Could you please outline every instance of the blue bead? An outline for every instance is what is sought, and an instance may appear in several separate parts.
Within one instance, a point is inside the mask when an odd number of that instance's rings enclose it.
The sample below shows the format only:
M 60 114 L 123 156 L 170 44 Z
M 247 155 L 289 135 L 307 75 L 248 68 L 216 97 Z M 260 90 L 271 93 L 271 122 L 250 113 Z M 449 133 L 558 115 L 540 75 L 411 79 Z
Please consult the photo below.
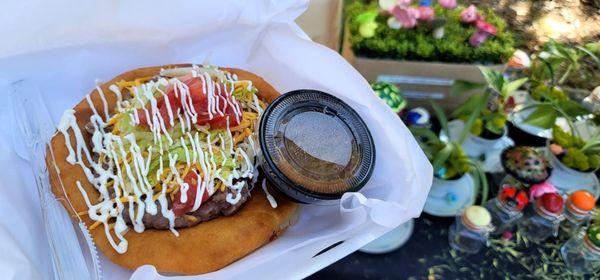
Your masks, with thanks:
M 408 112 L 407 117 L 407 121 L 408 119 L 409 124 L 417 124 L 419 119 L 421 118 L 421 114 L 420 114 L 416 112 Z
M 456 195 L 457 194 L 451 193 L 447 193 L 446 198 L 449 203 L 452 204 L 456 202 L 458 198 Z
M 419 5 L 422 6 L 431 6 L 432 2 L 431 0 L 420 0 Z
M 447 171 L 445 167 L 443 167 L 439 168 L 436 172 L 436 175 L 443 178 L 443 177 L 446 173 Z

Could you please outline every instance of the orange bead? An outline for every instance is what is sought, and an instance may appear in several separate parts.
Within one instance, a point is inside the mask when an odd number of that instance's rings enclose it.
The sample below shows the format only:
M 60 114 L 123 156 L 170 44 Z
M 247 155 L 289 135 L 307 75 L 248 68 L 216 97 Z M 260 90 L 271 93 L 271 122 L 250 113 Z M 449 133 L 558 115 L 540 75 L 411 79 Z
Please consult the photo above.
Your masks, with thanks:
M 592 210 L 595 206 L 596 201 L 594 197 L 590 192 L 583 190 L 578 190 L 580 191 L 576 191 L 570 195 L 570 199 L 573 205 L 579 209 L 584 211 L 588 211 Z

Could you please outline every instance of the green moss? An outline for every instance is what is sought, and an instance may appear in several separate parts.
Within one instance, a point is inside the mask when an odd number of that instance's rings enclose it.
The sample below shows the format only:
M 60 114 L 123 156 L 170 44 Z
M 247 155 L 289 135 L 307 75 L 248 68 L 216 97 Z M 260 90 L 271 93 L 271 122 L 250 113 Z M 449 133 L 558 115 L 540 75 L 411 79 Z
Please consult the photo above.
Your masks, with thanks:
M 561 159 L 562 162 L 569 167 L 581 171 L 588 171 L 600 168 L 600 155 L 598 155 L 596 151 L 588 149 L 589 150 L 583 151 L 586 142 L 579 137 L 575 136 L 556 125 L 553 128 L 553 141 L 557 144 L 565 148 L 566 154 Z
M 562 159 L 564 164 L 571 168 L 583 171 L 587 171 L 590 167 L 588 160 L 588 157 L 580 150 L 576 148 L 572 147 L 573 148 L 569 148 L 566 154 Z
M 432 34 L 432 30 L 422 23 L 413 29 L 401 29 L 395 30 L 388 27 L 386 22 L 389 16 L 381 13 L 375 19 L 378 24 L 373 37 L 365 38 L 359 34 L 360 24 L 353 19 L 363 12 L 378 9 L 377 1 L 371 1 L 367 3 L 360 1 L 355 1 L 346 7 L 347 23 L 349 34 L 349 41 L 355 54 L 359 56 L 374 58 L 383 58 L 409 60 L 432 61 L 463 63 L 480 63 L 485 64 L 506 62 L 514 51 L 514 41 L 511 33 L 506 30 L 506 24 L 503 19 L 494 14 L 489 8 L 481 10 L 487 21 L 496 26 L 498 32 L 497 36 L 489 38 L 481 46 L 474 48 L 469 43 L 470 36 L 476 31 L 472 25 L 460 23 L 460 14 L 462 7 L 451 10 L 444 9 L 436 5 L 434 6 L 436 17 L 444 17 L 446 21 L 444 39 L 435 39 Z

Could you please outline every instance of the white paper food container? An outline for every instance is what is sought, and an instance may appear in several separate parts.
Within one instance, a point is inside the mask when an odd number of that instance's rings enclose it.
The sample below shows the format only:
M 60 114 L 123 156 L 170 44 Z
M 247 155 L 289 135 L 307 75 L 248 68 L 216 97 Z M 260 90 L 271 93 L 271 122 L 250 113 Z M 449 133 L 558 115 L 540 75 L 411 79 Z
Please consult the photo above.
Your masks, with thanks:
M 293 21 L 306 7 L 306 1 L 217 1 L 210 2 L 159 1 L 105 1 L 90 3 L 65 1 L 34 1 L 7 5 L 17 18 L 0 18 L 5 44 L 0 47 L 0 86 L 9 90 L 16 87 L 18 93 L 11 96 L 13 110 L 1 110 L 0 120 L 9 120 L 7 130 L 15 133 L 0 135 L 5 143 L 12 143 L 18 156 L 28 159 L 36 175 L 31 178 L 31 171 L 21 170 L 23 194 L 32 199 L 8 201 L 14 207 L 35 216 L 37 220 L 31 221 L 0 213 L 0 227 L 18 224 L 11 248 L 21 248 L 29 262 L 18 268 L 21 272 L 29 267 L 31 275 L 43 275 L 53 267 L 55 275 L 69 275 L 78 262 L 92 262 L 85 246 L 78 246 L 76 240 L 83 240 L 78 226 L 64 227 L 64 209 L 59 208 L 47 188 L 47 177 L 44 173 L 43 145 L 27 141 L 33 135 L 43 141 L 48 138 L 63 111 L 74 106 L 95 86 L 94 80 L 106 81 L 121 72 L 140 67 L 176 63 L 210 63 L 216 65 L 242 68 L 260 75 L 282 93 L 299 88 L 313 88 L 333 94 L 345 101 L 359 113 L 367 124 L 374 138 L 377 152 L 375 170 L 369 183 L 358 193 L 346 193 L 337 207 L 303 206 L 299 221 L 277 239 L 244 258 L 218 271 L 193 277 L 197 279 L 213 278 L 282 279 L 305 277 L 347 255 L 409 219 L 420 214 L 432 180 L 432 168 L 407 129 L 390 109 L 373 94 L 365 80 L 337 53 L 310 41 Z M 143 266 L 132 272 L 119 267 L 100 256 L 101 275 L 105 278 L 155 279 L 159 277 L 152 266 Z M 44 215 L 48 216 L 48 226 L 33 225 L 38 231 L 26 231 L 29 224 L 41 220 L 35 191 L 36 179 L 40 190 L 39 197 Z M 27 239 L 43 240 L 45 232 L 50 232 L 51 246 L 31 247 Z M 0 150 L 0 161 L 21 161 L 13 152 L 6 156 Z M 53 247 L 60 262 L 56 264 L 39 260 L 51 255 Z M 58 231 L 64 244 L 54 244 L 52 236 Z M 10 94 L 0 93 L 0 103 L 8 103 Z M 0 260 L 2 272 L 15 268 Z M 90 278 L 96 277 L 96 268 L 87 265 Z M 35 88 L 39 88 L 42 97 L 36 98 Z M 15 169 L 0 170 L 0 176 Z M 48 107 L 49 118 L 45 114 L 43 107 Z M 24 78 L 24 84 L 12 84 Z M 0 189 L 0 195 L 6 195 L 5 189 Z

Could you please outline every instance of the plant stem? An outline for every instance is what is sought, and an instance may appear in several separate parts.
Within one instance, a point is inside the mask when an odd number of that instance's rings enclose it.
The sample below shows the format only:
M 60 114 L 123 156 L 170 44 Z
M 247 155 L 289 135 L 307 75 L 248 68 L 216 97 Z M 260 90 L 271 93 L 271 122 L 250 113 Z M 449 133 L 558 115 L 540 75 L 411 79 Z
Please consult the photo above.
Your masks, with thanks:
M 572 63 L 571 65 L 569 65 L 567 69 L 560 79 L 559 78 L 558 85 L 559 85 L 563 84 L 570 74 L 571 70 L 572 72 L 573 67 Z

